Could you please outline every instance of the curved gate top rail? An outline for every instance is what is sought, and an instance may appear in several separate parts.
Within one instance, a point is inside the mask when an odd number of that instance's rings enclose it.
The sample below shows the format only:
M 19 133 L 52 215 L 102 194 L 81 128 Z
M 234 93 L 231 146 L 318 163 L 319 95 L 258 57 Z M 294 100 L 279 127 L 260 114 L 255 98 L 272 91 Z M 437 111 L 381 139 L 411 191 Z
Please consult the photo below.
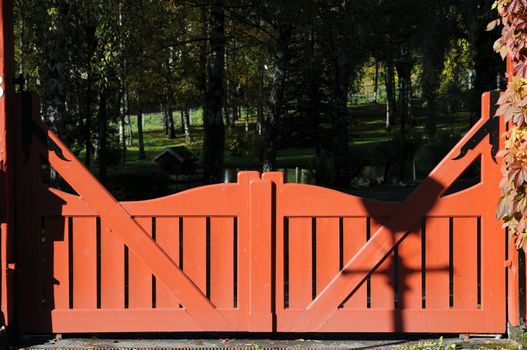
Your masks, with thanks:
M 17 258 L 17 287 L 16 312 L 18 329 L 23 333 L 60 332 L 186 331 L 299 332 L 452 332 L 499 333 L 505 331 L 505 236 L 494 214 L 498 195 L 499 167 L 494 158 L 496 141 L 500 125 L 491 117 L 491 92 L 483 96 L 483 117 L 405 202 L 377 202 L 319 187 L 299 184 L 284 184 L 282 173 L 241 172 L 236 183 L 205 186 L 162 198 L 137 202 L 117 202 L 68 149 L 40 120 L 37 100 L 29 95 L 17 97 L 19 129 L 32 132 L 17 139 L 16 158 Z M 468 167 L 480 162 L 480 182 L 469 189 L 449 195 L 442 195 Z M 41 182 L 41 165 L 48 163 L 76 192 L 72 194 L 48 187 Z

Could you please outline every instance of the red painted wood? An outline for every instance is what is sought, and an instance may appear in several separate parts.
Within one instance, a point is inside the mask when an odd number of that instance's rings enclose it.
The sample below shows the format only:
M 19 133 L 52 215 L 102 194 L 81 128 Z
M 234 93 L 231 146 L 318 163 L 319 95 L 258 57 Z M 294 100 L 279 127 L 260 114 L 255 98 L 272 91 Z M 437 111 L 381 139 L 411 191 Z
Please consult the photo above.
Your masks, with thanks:
M 454 261 L 453 265 L 454 273 L 454 302 L 453 307 L 457 309 L 473 309 L 477 308 L 477 223 L 475 218 L 454 218 L 454 225 L 453 229 L 454 239 Z
M 2 316 L 2 326 L 10 326 L 14 317 L 15 304 L 14 295 L 14 278 L 13 264 L 15 260 L 14 252 L 15 230 L 15 162 L 16 152 L 15 139 L 22 135 L 22 129 L 15 123 L 14 104 L 14 68 L 13 1 L 1 0 L 0 5 L 0 76 L 1 80 L 0 85 L 4 95 L 0 97 L 0 168 L 3 180 L 0 184 L 0 261 L 1 265 L 0 280 L 0 309 Z
M 505 249 L 503 232 L 494 218 L 494 204 L 499 195 L 496 184 L 500 181 L 498 167 L 489 156 L 490 148 L 486 139 L 460 160 L 453 160 L 467 140 L 485 123 L 483 118 L 449 154 L 405 203 L 377 202 L 314 186 L 284 183 L 281 173 L 240 173 L 238 183 L 207 186 L 154 200 L 118 203 L 91 175 L 56 136 L 42 127 L 68 160 L 63 160 L 34 137 L 30 158 L 17 169 L 29 185 L 20 188 L 19 207 L 30 202 L 32 219 L 20 223 L 20 238 L 35 257 L 30 263 L 22 262 L 23 272 L 19 277 L 20 286 L 39 291 L 20 295 L 27 305 L 20 308 L 20 329 L 29 332 L 216 331 L 285 332 L 503 332 L 505 328 L 505 275 L 502 267 Z M 50 163 L 80 196 L 45 188 L 32 173 L 37 173 L 41 155 L 48 158 Z M 440 196 L 479 155 L 482 159 L 482 182 L 468 189 L 448 196 Z M 453 217 L 454 307 L 449 306 L 449 217 Z M 475 241 L 478 217 L 481 223 L 481 305 L 477 301 L 477 248 Z M 73 247 L 73 309 L 69 310 L 69 299 L 62 283 L 70 284 L 67 265 L 69 244 Z M 100 310 L 97 306 L 97 252 L 95 222 L 97 216 L 101 217 L 100 250 Z M 43 218 L 50 238 L 43 246 L 37 239 Z M 29 310 L 39 310 L 42 289 L 51 303 L 29 317 Z M 40 271 L 40 253 L 50 254 L 52 263 Z M 67 242 L 69 226 L 63 224 L 69 215 L 73 218 L 73 242 Z M 425 252 L 425 304 L 423 308 L 422 248 Z M 370 274 L 371 308 L 367 306 L 367 279 Z M 366 242 L 366 217 L 370 217 L 370 240 Z M 484 99 L 484 116 L 488 117 L 488 94 Z M 129 265 L 125 266 L 124 246 L 128 248 Z M 420 231 L 422 217 L 426 217 L 425 234 Z M 126 269 L 128 273 L 128 290 L 124 285 Z M 61 224 L 45 223 L 52 218 Z M 54 277 L 60 282 L 50 286 Z M 41 288 L 39 280 L 49 284 Z M 128 291 L 128 309 L 124 305 Z M 153 275 L 155 279 L 155 296 L 153 292 Z M 393 259 L 396 246 L 398 259 Z
M 217 308 L 230 309 L 234 308 L 234 223 L 232 218 L 226 217 L 220 217 L 216 218 L 211 218 L 210 247 L 211 252 L 210 261 L 211 268 L 210 277 L 211 300 Z
M 78 309 L 95 309 L 97 306 L 97 273 L 96 218 L 92 217 L 74 217 L 72 222 L 73 254 L 73 308 Z
M 426 250 L 425 254 L 426 258 L 426 310 L 449 309 L 449 245 L 449 217 L 438 218 L 434 217 L 430 217 L 426 219 Z
M 421 229 L 419 228 L 410 233 L 408 237 L 404 239 L 398 247 L 398 265 L 397 269 L 398 273 L 398 290 L 399 294 L 398 303 L 398 309 L 422 309 L 422 242 Z M 434 284 L 429 287 L 434 289 Z
M 196 316 L 196 320 L 206 329 L 210 327 L 216 327 L 221 324 L 224 330 L 232 330 L 232 326 L 197 287 L 158 246 L 138 224 L 131 218 L 129 214 L 96 180 L 54 134 L 48 131 L 49 138 L 60 147 L 64 156 L 68 161 L 63 160 L 54 152 L 48 152 L 47 157 L 54 168 L 58 170 L 61 174 L 92 207 L 96 208 L 102 220 L 112 226 L 112 230 L 125 242 L 132 252 L 139 256 L 152 272 L 166 284 L 185 306 L 187 311 Z M 38 119 L 34 121 L 45 129 Z M 39 142 L 35 138 L 33 142 Z
M 265 175 L 262 181 L 252 181 L 250 184 L 249 194 L 250 198 L 249 203 L 249 212 L 251 225 L 249 229 L 250 243 L 250 322 L 249 331 L 267 331 L 271 330 L 273 320 L 272 309 L 272 263 L 271 259 L 272 251 L 272 184 Z M 273 178 L 272 172 L 266 176 Z
M 55 309 L 69 309 L 69 292 L 70 288 L 69 267 L 69 241 L 68 218 L 58 217 L 50 217 L 45 219 L 45 223 L 46 236 L 51 239 L 53 264 L 53 289 L 51 297 L 54 298 L 53 307 Z
M 101 220 L 101 309 L 123 309 L 125 305 L 125 279 L 124 274 L 125 270 L 124 263 L 124 256 L 125 246 L 117 236 L 106 224 L 105 221 Z
M 183 220 L 183 269 L 184 272 L 205 295 L 206 292 L 206 280 L 207 276 L 206 255 L 206 217 L 185 217 Z M 183 307 L 187 307 L 184 303 Z
M 130 250 L 128 254 L 129 268 L 129 272 L 128 289 L 129 301 L 128 308 L 133 309 L 152 308 L 152 272 L 143 262 L 138 254 Z M 152 217 L 137 217 L 133 219 L 144 229 L 151 237 L 152 233 Z
M 180 253 L 180 249 L 179 245 L 180 239 L 180 217 L 156 217 L 156 242 L 167 254 L 175 263 L 179 265 Z M 181 303 L 170 291 L 164 284 L 162 280 L 156 281 L 156 308 L 181 308 Z
M 367 227 L 367 218 L 362 217 L 360 218 L 344 218 L 344 224 L 343 251 L 344 255 L 343 264 L 344 265 L 357 254 L 357 253 L 366 242 L 367 234 L 366 235 Z M 366 282 L 352 294 L 343 307 L 347 309 L 366 309 L 367 305 L 367 289 Z M 355 273 L 357 272 L 351 271 L 348 273 Z
M 323 290 L 339 270 L 339 218 L 318 218 L 316 221 L 316 291 L 317 295 Z
M 370 279 L 371 289 L 371 309 L 394 309 L 394 286 L 393 282 L 394 278 L 394 266 L 393 252 L 386 259 L 372 274 Z M 370 222 L 372 235 L 382 227 L 382 222 L 387 222 L 386 218 L 371 218 Z M 395 241 L 390 244 L 394 245 Z
M 289 258 L 288 265 L 289 269 L 288 290 L 289 308 L 294 309 L 303 309 L 311 303 L 312 299 L 312 218 L 289 218 L 289 247 L 288 252 Z

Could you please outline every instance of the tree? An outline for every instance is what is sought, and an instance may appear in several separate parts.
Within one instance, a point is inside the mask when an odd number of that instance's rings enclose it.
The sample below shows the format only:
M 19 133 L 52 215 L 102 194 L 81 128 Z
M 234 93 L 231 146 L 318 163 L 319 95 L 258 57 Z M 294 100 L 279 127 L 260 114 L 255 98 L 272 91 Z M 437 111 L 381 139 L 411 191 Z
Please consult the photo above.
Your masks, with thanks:
M 211 7 L 210 18 L 210 36 L 209 40 L 211 51 L 208 74 L 209 77 L 207 91 L 205 97 L 203 113 L 204 123 L 203 154 L 203 174 L 205 183 L 216 183 L 222 181 L 224 156 L 225 138 L 224 124 L 222 111 L 224 91 L 224 68 L 225 34 L 224 30 L 225 22 L 225 0 L 213 0 Z

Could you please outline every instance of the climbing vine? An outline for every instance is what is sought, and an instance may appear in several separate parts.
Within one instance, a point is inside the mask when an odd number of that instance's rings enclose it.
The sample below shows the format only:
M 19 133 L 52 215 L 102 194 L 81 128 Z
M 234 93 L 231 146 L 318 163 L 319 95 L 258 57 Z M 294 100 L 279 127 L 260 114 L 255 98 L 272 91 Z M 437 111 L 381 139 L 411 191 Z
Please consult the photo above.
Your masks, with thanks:
M 511 235 L 515 237 L 517 247 L 527 249 L 527 0 L 497 0 L 492 7 L 498 10 L 500 18 L 490 23 L 488 29 L 491 30 L 499 24 L 503 24 L 501 36 L 496 42 L 494 46 L 495 51 L 499 53 L 503 59 L 508 58 L 512 60 L 513 72 L 509 79 L 508 87 L 499 100 L 497 114 L 504 116 L 506 122 L 510 122 L 510 127 L 506 134 L 506 141 L 503 149 L 498 155 L 503 158 L 502 169 L 503 176 L 500 186 L 502 194 L 498 207 L 497 216 L 503 221 L 504 227 L 508 228 Z

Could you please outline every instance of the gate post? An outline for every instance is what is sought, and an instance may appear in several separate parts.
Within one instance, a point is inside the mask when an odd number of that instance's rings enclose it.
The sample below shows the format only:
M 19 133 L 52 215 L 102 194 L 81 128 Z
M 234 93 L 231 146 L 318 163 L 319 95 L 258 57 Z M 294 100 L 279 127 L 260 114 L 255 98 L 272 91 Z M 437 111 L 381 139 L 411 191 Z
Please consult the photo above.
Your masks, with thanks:
M 0 0 L 0 194 L 0 256 L 1 266 L 0 287 L 1 315 L 0 326 L 4 332 L 12 324 L 14 312 L 13 278 L 12 274 L 14 267 L 13 263 L 14 259 L 13 249 L 14 233 L 14 163 L 13 137 L 14 133 L 13 103 L 14 93 L 14 59 L 13 36 L 13 0 Z
M 269 332 L 273 330 L 273 309 L 274 305 L 273 294 L 273 252 L 274 248 L 273 231 L 273 219 L 274 215 L 273 204 L 272 182 L 266 179 L 250 180 L 249 189 L 249 257 L 250 261 L 249 276 L 250 285 L 249 292 L 249 331 L 254 332 Z

